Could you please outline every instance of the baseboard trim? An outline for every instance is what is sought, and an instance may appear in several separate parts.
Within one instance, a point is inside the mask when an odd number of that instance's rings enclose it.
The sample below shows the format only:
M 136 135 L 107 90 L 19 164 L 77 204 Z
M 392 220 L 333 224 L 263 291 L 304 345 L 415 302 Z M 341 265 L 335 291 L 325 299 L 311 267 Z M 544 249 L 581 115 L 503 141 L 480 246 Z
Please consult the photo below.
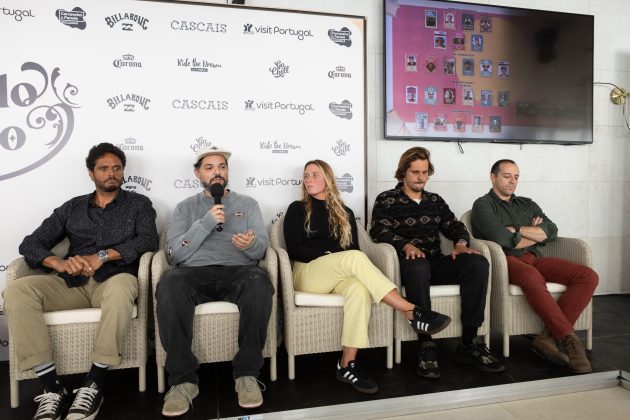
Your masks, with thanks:
M 283 420 L 304 419 L 371 419 L 400 416 L 435 411 L 499 403 L 503 402 L 526 399 L 622 386 L 630 390 L 630 374 L 624 371 L 615 370 L 611 371 L 575 376 L 468 389 L 364 402 L 267 413 L 243 417 L 234 417 L 230 419 L 259 419 L 272 420 L 279 419 Z

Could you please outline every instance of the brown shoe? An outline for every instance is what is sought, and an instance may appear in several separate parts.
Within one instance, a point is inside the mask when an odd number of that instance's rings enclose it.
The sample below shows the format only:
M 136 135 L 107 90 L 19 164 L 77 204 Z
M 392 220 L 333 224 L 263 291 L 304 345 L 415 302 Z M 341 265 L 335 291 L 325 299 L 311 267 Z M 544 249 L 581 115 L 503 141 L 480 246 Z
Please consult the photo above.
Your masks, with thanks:
M 541 357 L 560 367 L 565 367 L 570 364 L 569 357 L 558 349 L 555 338 L 550 335 L 548 330 L 544 329 L 532 342 L 532 350 Z
M 559 339 L 558 342 L 560 348 L 569 358 L 569 370 L 573 373 L 579 374 L 592 372 L 592 369 L 590 363 L 586 355 L 585 349 L 578 336 L 573 332 L 570 334 Z

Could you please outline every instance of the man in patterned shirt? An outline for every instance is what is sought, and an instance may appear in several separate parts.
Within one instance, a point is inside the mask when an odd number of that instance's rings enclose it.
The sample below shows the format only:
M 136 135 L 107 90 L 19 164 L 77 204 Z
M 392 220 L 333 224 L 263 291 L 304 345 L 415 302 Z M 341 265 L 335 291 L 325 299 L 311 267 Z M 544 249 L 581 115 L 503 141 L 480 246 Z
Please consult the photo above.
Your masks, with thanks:
M 64 418 L 70 420 L 95 419 L 103 399 L 102 392 L 105 373 L 109 366 L 121 364 L 121 341 L 131 318 L 132 308 L 138 294 L 137 272 L 140 258 L 145 252 L 157 250 L 159 241 L 155 223 L 156 213 L 150 200 L 143 195 L 122 190 L 126 158 L 124 152 L 110 143 L 102 143 L 91 148 L 86 159 L 87 172 L 95 185 L 95 192 L 73 198 L 58 208 L 30 235 L 26 236 L 19 248 L 29 266 L 50 271 L 50 274 L 26 276 L 12 283 L 3 291 L 4 307 L 15 345 L 19 367 L 22 371 L 32 369 L 43 383 L 45 392 L 34 399 L 40 404 L 33 420 L 50 420 Z M 93 345 L 92 366 L 81 387 L 75 391 L 74 399 L 60 382 L 55 366 L 47 328 L 43 316 L 44 312 L 91 307 L 101 307 L 101 314 L 98 331 Z M 69 238 L 69 251 L 62 259 L 50 250 L 65 238 Z
M 477 331 L 484 321 L 489 264 L 478 252 L 468 247 L 470 236 L 463 224 L 457 220 L 441 196 L 424 190 L 429 178 L 435 171 L 430 159 L 430 151 L 421 147 L 415 147 L 404 152 L 400 159 L 395 176 L 399 182 L 394 189 L 383 192 L 376 199 L 372 215 L 370 234 L 375 241 L 389 243 L 395 247 L 399 258 L 402 283 L 405 288 L 407 299 L 426 311 L 431 311 L 430 285 L 459 284 L 462 305 L 461 316 L 463 331 L 460 344 L 455 357 L 458 362 L 475 366 L 482 371 L 501 372 L 506 368 L 491 354 L 486 346 L 477 338 Z M 435 379 L 440 376 L 437 358 L 437 348 L 430 335 L 419 335 L 419 353 L 417 371 L 418 375 Z M 450 255 L 441 255 L 439 232 L 454 243 L 454 248 Z

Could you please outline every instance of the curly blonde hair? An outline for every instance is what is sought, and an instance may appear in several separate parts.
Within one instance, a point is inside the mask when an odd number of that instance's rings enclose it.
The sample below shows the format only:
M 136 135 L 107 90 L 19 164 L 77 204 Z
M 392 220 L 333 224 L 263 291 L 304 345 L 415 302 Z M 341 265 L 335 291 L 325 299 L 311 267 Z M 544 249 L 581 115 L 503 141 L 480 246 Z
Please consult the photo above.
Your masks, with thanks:
M 346 211 L 337 186 L 333 171 L 329 164 L 321 160 L 317 159 L 307 162 L 304 167 L 304 171 L 310 165 L 316 165 L 321 171 L 324 178 L 326 195 L 325 204 L 328 211 L 328 223 L 330 227 L 330 231 L 333 238 L 338 239 L 342 249 L 347 249 L 352 242 L 352 234 L 348 211 Z M 310 228 L 312 211 L 312 198 L 306 189 L 304 182 L 302 182 L 302 200 L 305 204 L 305 220 L 304 227 L 308 235 L 312 232 Z

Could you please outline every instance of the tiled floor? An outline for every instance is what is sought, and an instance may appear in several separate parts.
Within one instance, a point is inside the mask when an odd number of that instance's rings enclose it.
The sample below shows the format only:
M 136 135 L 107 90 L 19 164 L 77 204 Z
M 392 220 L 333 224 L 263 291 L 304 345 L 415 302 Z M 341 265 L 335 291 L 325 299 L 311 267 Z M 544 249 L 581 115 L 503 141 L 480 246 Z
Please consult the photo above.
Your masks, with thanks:
M 365 350 L 359 353 L 359 358 L 366 369 L 379 384 L 380 390 L 377 394 L 370 396 L 357 393 L 347 385 L 336 382 L 334 375 L 337 354 L 331 353 L 296 357 L 296 380 L 287 380 L 286 355 L 280 348 L 278 359 L 278 382 L 269 382 L 268 367 L 264 368 L 260 379 L 268 385 L 264 393 L 265 403 L 260 410 L 245 411 L 238 408 L 229 363 L 203 365 L 201 369 L 200 396 L 195 400 L 193 409 L 183 418 L 190 419 L 221 418 L 369 401 L 381 401 L 385 404 L 386 399 L 491 386 L 515 384 L 538 380 L 567 377 L 572 375 L 545 363 L 529 350 L 530 337 L 519 336 L 511 338 L 511 357 L 505 360 L 506 372 L 499 374 L 489 374 L 455 364 L 452 359 L 457 343 L 456 339 L 438 340 L 442 377 L 438 380 L 429 380 L 418 377 L 415 372 L 416 343 L 404 343 L 401 364 L 388 371 L 385 366 L 386 356 L 384 349 Z M 608 372 L 621 369 L 630 372 L 630 325 L 627 321 L 630 310 L 630 295 L 594 297 L 594 348 L 590 355 L 594 372 Z M 159 419 L 163 395 L 157 394 L 154 362 L 149 361 L 148 388 L 143 394 L 137 392 L 137 370 L 112 371 L 108 374 L 105 390 L 105 401 L 98 419 Z M 9 409 L 8 364 L 0 364 L 0 420 L 27 419 L 33 415 L 35 406 L 33 399 L 41 390 L 38 380 L 22 381 L 20 385 L 20 408 Z M 488 408 L 516 416 L 520 402 L 511 402 Z M 83 375 L 74 375 L 65 379 L 68 388 L 79 386 Z M 500 337 L 492 336 L 492 349 L 498 356 L 501 348 Z M 465 410 L 480 410 L 478 407 Z M 614 418 L 612 414 L 603 418 Z

